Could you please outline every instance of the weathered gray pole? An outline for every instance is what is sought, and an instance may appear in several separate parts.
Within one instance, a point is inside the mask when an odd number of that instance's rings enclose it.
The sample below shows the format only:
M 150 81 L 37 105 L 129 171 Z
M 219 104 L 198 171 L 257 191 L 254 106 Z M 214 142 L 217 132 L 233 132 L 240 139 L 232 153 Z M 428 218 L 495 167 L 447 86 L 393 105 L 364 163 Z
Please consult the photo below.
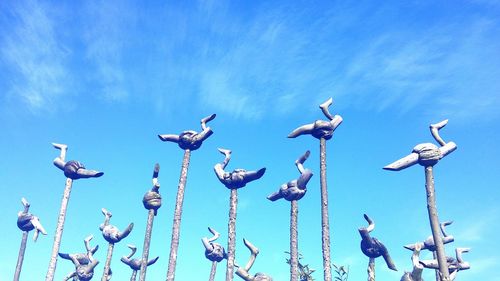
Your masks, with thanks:
M 375 281 L 375 258 L 369 258 L 369 262 L 367 270 L 368 276 L 368 281 Z
M 218 239 L 220 235 L 214 228 L 208 227 L 208 229 L 213 235 L 213 237 L 209 238 L 206 237 L 202 238 L 202 242 L 205 248 L 205 257 L 212 262 L 211 273 L 210 271 L 209 281 L 215 280 L 216 269 L 218 262 L 222 261 L 222 260 L 227 258 L 227 254 L 222 246 L 218 243 L 213 242 Z
M 23 232 L 21 244 L 20 248 L 14 277 L 14 281 L 18 281 L 19 280 L 25 253 L 29 231 L 33 230 L 35 231 L 33 239 L 36 243 L 39 233 L 46 235 L 46 231 L 45 230 L 39 221 L 38 217 L 35 216 L 29 213 L 30 203 L 24 198 L 22 198 L 21 201 L 24 207 L 24 210 L 18 213 L 18 217 L 17 222 L 18 228 Z
M 328 108 L 333 102 L 332 98 L 331 98 L 319 106 L 320 108 L 329 121 L 317 120 L 313 123 L 304 125 L 291 132 L 288 136 L 290 138 L 294 138 L 301 135 L 309 134 L 320 140 L 320 168 L 321 202 L 322 234 L 322 247 L 323 257 L 324 279 L 326 281 L 332 281 L 330 251 L 330 233 L 328 207 L 328 196 L 326 172 L 326 140 L 331 139 L 336 128 L 344 121 L 340 115 L 336 115 L 332 116 Z
M 298 281 L 299 275 L 298 277 L 299 272 L 298 265 L 298 200 L 291 200 L 290 221 L 290 281 Z
M 105 264 L 101 281 L 107 281 L 111 279 L 110 267 L 114 246 L 117 243 L 128 236 L 132 230 L 134 225 L 133 223 L 130 223 L 126 229 L 122 232 L 115 226 L 114 226 L 109 223 L 112 216 L 112 213 L 107 210 L 103 208 L 102 212 L 105 217 L 104 223 L 100 225 L 99 229 L 100 229 L 105 240 L 109 243 L 108 247 L 107 258 Z
M 214 170 L 220 182 L 226 186 L 226 188 L 231 189 L 230 197 L 228 231 L 228 247 L 227 258 L 226 281 L 232 281 L 234 277 L 235 240 L 236 238 L 236 224 L 237 204 L 238 200 L 237 189 L 244 187 L 247 183 L 261 178 L 264 174 L 266 169 L 262 168 L 257 171 L 249 171 L 242 169 L 236 169 L 231 172 L 226 172 L 224 169 L 230 161 L 231 155 L 231 150 L 223 149 L 219 148 L 219 152 L 225 155 L 225 159 L 221 163 L 217 163 L 214 167 Z
M 204 118 L 201 121 L 202 132 L 198 133 L 192 130 L 183 132 L 179 135 L 166 134 L 158 135 L 161 140 L 164 141 L 174 142 L 178 144 L 180 148 L 184 150 L 184 154 L 179 182 L 173 221 L 171 245 L 166 281 L 172 281 L 175 279 L 175 270 L 177 257 L 177 253 L 180 237 L 180 227 L 182 215 L 182 210 L 185 188 L 186 183 L 191 151 L 198 149 L 207 138 L 213 134 L 212 129 L 205 124 L 214 119 L 217 115 L 213 114 Z
M 435 140 L 442 146 L 438 147 L 431 143 L 425 143 L 415 146 L 411 154 L 383 168 L 389 170 L 398 171 L 414 165 L 418 163 L 425 168 L 427 201 L 427 207 L 432 234 L 435 243 L 437 260 L 439 265 L 439 270 L 442 281 L 450 281 L 450 277 L 446 260 L 446 256 L 443 241 L 440 234 L 438 214 L 437 212 L 435 194 L 433 172 L 433 166 L 444 157 L 458 148 L 454 142 L 449 142 L 447 143 L 439 136 L 438 131 L 448 123 L 448 119 L 433 125 L 430 126 L 431 133 Z
M 144 195 L 143 199 L 143 203 L 144 207 L 148 210 L 148 216 L 145 235 L 143 249 L 139 281 L 145 281 L 146 276 L 146 272 L 148 264 L 149 252 L 150 245 L 154 218 L 156 215 L 158 210 L 161 206 L 161 196 L 159 192 L 160 185 L 158 181 L 158 176 L 160 168 L 159 164 L 156 164 L 154 168 L 153 176 L 152 180 L 153 184 L 153 188 Z
M 73 180 L 84 178 L 94 178 L 102 176 L 102 172 L 86 169 L 82 163 L 73 160 L 65 162 L 66 153 L 68 148 L 66 144 L 60 144 L 54 143 L 52 144 L 55 148 L 60 150 L 60 156 L 53 160 L 53 164 L 61 170 L 63 171 L 66 178 L 65 188 L 63 194 L 59 215 L 54 238 L 54 242 L 48 269 L 45 281 L 53 281 L 57 263 L 57 259 L 62 237 L 67 208 L 71 192 L 72 184 Z
M 290 201 L 291 206 L 290 213 L 290 276 L 291 281 L 299 281 L 298 256 L 298 202 L 305 194 L 307 190 L 307 184 L 312 176 L 312 172 L 308 169 L 304 169 L 303 164 L 310 155 L 310 151 L 306 151 L 305 154 L 295 161 L 295 164 L 300 173 L 300 177 L 281 185 L 279 190 L 268 196 L 267 199 L 274 201 L 283 198 L 288 201 Z

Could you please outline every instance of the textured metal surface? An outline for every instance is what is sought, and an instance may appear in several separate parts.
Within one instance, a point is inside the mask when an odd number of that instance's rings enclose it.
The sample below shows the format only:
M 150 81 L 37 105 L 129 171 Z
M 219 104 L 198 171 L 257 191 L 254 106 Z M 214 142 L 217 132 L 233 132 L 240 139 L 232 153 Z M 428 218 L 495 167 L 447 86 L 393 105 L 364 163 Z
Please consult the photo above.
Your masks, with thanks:
M 290 203 L 291 206 L 290 211 L 290 281 L 299 281 L 298 258 L 298 211 L 299 213 L 298 206 L 298 201 L 295 200 Z
M 59 214 L 55 233 L 54 238 L 54 242 L 50 260 L 49 265 L 48 271 L 46 277 L 46 281 L 53 281 L 56 268 L 57 264 L 57 258 L 59 251 L 60 246 L 63 232 L 66 215 L 67 206 L 69 201 L 72 185 L 72 179 L 68 178 L 67 177 L 64 191 Z
M 331 281 L 332 279 L 331 269 L 330 248 L 330 228 L 329 224 L 328 203 L 328 190 L 327 186 L 326 165 L 326 141 L 323 137 L 320 140 L 320 176 L 321 198 L 321 212 L 322 234 L 322 250 L 323 258 L 324 280 L 327 281 Z
M 173 220 L 171 243 L 167 275 L 167 281 L 173 281 L 175 278 L 175 270 L 177 258 L 177 253 L 179 244 L 180 234 L 180 228 L 182 213 L 182 209 L 184 198 L 185 187 L 186 183 L 191 151 L 189 149 L 185 150 L 181 169 L 181 173 L 179 181 Z
M 234 277 L 234 266 L 236 242 L 236 226 L 237 206 L 238 200 L 237 189 L 231 189 L 230 198 L 229 210 L 228 231 L 228 237 L 227 258 L 226 281 L 232 281 Z

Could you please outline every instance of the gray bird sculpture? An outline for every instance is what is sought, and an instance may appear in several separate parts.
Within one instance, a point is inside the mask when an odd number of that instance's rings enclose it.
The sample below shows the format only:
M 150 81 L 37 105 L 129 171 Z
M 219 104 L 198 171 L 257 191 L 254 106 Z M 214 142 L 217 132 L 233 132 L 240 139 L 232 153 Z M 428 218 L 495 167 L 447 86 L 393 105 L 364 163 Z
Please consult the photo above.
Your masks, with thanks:
M 137 259 L 139 258 L 132 259 L 132 257 L 135 253 L 137 249 L 134 245 L 126 245 L 131 249 L 131 253 L 127 256 L 123 256 L 121 259 L 122 262 L 130 267 L 133 271 L 131 279 L 133 281 L 135 281 L 137 272 L 141 269 L 141 265 L 142 259 Z M 157 258 L 152 259 L 147 262 L 146 266 L 149 266 L 155 263 L 159 258 L 160 257 L 155 257 Z
M 214 170 L 217 176 L 221 183 L 225 185 L 229 189 L 238 189 L 244 187 L 248 183 L 252 181 L 256 180 L 260 178 L 265 174 L 266 168 L 262 168 L 257 171 L 248 171 L 244 169 L 235 169 L 231 172 L 224 171 L 224 169 L 230 161 L 231 155 L 231 150 L 219 148 L 219 152 L 225 155 L 225 159 L 222 163 L 218 163 L 214 166 Z
M 67 254 L 59 253 L 59 257 L 72 261 L 75 267 L 75 271 L 72 272 L 66 276 L 63 280 L 64 281 L 70 280 L 72 277 L 74 281 L 87 281 L 91 280 L 94 275 L 94 270 L 97 265 L 100 262 L 94 259 L 93 254 L 97 251 L 98 247 L 90 248 L 90 241 L 94 237 L 91 235 L 84 240 L 87 253 Z
M 261 272 L 257 273 L 253 276 L 250 275 L 249 271 L 253 265 L 259 252 L 259 249 L 252 244 L 247 240 L 243 239 L 245 246 L 250 250 L 251 254 L 250 258 L 248 262 L 245 267 L 241 267 L 237 265 L 239 269 L 235 272 L 239 277 L 246 281 L 273 281 L 272 277 L 266 274 Z
M 213 114 L 209 116 L 202 119 L 201 122 L 202 132 L 198 133 L 192 130 L 188 130 L 183 132 L 179 135 L 167 134 L 158 135 L 161 140 L 164 141 L 174 142 L 178 144 L 181 149 L 193 151 L 201 147 L 203 141 L 213 134 L 213 132 L 210 127 L 207 127 L 206 124 L 207 123 L 215 118 L 217 114 Z
M 367 257 L 375 259 L 381 256 L 383 257 L 389 269 L 397 271 L 396 267 L 388 252 L 387 248 L 376 238 L 370 236 L 370 232 L 374 230 L 375 226 L 374 222 L 364 213 L 364 218 L 369 224 L 369 226 L 365 228 L 359 228 L 358 230 L 360 234 L 362 239 L 361 244 L 361 250 Z

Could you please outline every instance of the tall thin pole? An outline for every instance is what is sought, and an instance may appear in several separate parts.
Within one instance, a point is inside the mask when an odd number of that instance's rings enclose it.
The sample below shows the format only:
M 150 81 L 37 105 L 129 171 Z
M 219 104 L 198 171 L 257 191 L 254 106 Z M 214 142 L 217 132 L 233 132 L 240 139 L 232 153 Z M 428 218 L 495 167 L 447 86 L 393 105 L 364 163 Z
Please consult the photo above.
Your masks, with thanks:
M 61 242 L 65 220 L 67 208 L 71 192 L 73 179 L 69 178 L 66 178 L 65 188 L 63 194 L 59 215 L 55 233 L 54 242 L 52 250 L 51 257 L 48 270 L 45 281 L 53 281 L 57 263 L 57 259 Z
M 107 281 L 111 278 L 109 277 L 110 273 L 110 266 L 113 252 L 114 246 L 114 244 L 113 243 L 109 243 L 108 248 L 107 257 L 104 268 L 103 273 L 103 277 L 102 275 L 101 281 Z
M 369 261 L 368 270 L 367 268 L 368 277 L 368 281 L 375 281 L 375 258 L 370 258 Z
M 291 200 L 290 223 L 290 279 L 292 281 L 298 281 L 298 223 L 298 200 Z
M 133 270 L 130 281 L 136 281 L 137 271 L 135 270 Z
M 226 277 L 226 281 L 233 281 L 235 253 L 236 226 L 237 206 L 238 200 L 237 189 L 231 189 L 230 198 L 228 229 L 228 251 Z
M 433 166 L 426 166 L 425 169 L 426 184 L 427 202 L 427 206 L 432 233 L 434 241 L 436 248 L 436 254 L 439 267 L 439 270 L 442 281 L 448 281 L 450 280 L 447 262 L 444 247 L 443 241 L 440 234 L 440 229 L 438 216 L 436 206 L 434 183 L 433 170 Z
M 187 148 L 184 153 L 178 189 L 174 214 L 172 232 L 171 247 L 170 251 L 168 268 L 167 277 L 167 281 L 173 281 L 175 278 L 175 271 L 177 256 L 180 234 L 180 228 L 182 212 L 182 208 L 184 197 L 185 187 L 186 183 L 191 151 Z
M 326 165 L 326 142 L 325 138 L 320 138 L 320 173 L 321 195 L 321 210 L 322 232 L 323 261 L 324 275 L 324 281 L 331 281 L 331 272 L 330 249 L 330 233 L 329 226 L 328 203 L 328 192 L 327 188 Z
M 155 210 L 149 210 L 148 213 L 148 217 L 145 236 L 143 248 L 143 251 L 141 265 L 140 271 L 139 278 L 140 281 L 145 281 L 147 266 L 149 256 L 149 252 L 151 237 L 154 219 L 154 216 Z
M 214 281 L 215 279 L 216 272 L 217 266 L 217 261 L 213 261 L 212 264 L 211 270 L 209 278 L 209 281 Z
M 23 231 L 22 239 L 20 248 L 14 277 L 14 281 L 18 281 L 20 276 L 21 271 L 24 258 L 24 256 L 26 248 L 28 235 L 28 231 Z

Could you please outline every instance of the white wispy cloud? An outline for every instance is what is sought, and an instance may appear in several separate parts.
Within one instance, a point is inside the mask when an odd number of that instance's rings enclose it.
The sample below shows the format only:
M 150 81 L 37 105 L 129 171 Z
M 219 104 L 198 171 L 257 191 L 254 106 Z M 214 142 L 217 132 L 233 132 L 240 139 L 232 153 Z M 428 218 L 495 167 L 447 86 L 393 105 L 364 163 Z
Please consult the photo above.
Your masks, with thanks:
M 15 103 L 21 101 L 30 110 L 34 112 L 51 112 L 62 106 L 62 100 L 68 93 L 68 88 L 71 78 L 68 74 L 66 63 L 69 52 L 67 48 L 59 42 L 55 27 L 55 23 L 45 6 L 35 1 L 19 1 L 9 6 L 10 10 L 4 11 L 4 17 L 9 18 L 8 23 L 3 29 L 4 33 L 1 40 L 0 51 L 2 59 L 6 64 L 9 73 L 4 73 L 4 78 L 9 78 L 8 99 Z
M 84 24 L 84 37 L 86 45 L 86 56 L 94 67 L 95 73 L 92 78 L 98 86 L 97 93 L 102 95 L 103 98 L 109 101 L 125 101 L 129 95 L 129 90 L 126 84 L 127 79 L 123 62 L 124 48 L 128 38 L 132 33 L 130 29 L 135 23 L 135 11 L 137 10 L 132 7 L 128 7 L 125 3 L 112 1 L 95 1 L 88 4 L 83 13 L 87 19 Z

